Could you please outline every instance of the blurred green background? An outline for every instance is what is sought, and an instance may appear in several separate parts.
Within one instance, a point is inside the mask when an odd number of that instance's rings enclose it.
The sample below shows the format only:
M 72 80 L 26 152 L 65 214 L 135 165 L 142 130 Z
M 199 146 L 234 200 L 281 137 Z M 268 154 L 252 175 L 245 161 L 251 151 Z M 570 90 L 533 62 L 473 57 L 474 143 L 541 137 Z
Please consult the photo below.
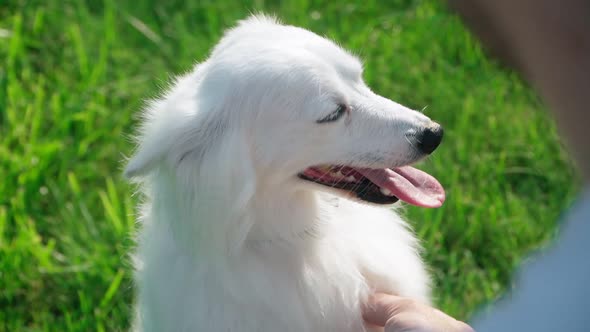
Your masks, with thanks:
M 449 196 L 443 208 L 431 210 L 408 207 L 406 211 L 423 243 L 435 281 L 436 304 L 451 314 L 465 319 L 484 303 L 498 297 L 510 284 L 511 274 L 525 253 L 546 243 L 554 235 L 557 218 L 575 194 L 573 169 L 537 96 L 515 75 L 487 59 L 480 46 L 442 2 L 413 0 L 344 2 L 303 0 L 235 2 L 225 1 L 1 0 L 0 11 L 0 331 L 124 331 L 129 325 L 133 291 L 128 254 L 133 245 L 135 191 L 121 178 L 122 158 L 133 149 L 129 137 L 135 124 L 134 117 L 145 99 L 155 95 L 171 76 L 190 69 L 194 61 L 203 60 L 227 27 L 256 10 L 275 14 L 287 23 L 301 26 L 331 38 L 362 57 L 366 65 L 365 79 L 376 92 L 416 109 L 426 108 L 425 113 L 445 126 L 446 136 L 442 146 L 422 167 L 437 177 L 446 188 Z

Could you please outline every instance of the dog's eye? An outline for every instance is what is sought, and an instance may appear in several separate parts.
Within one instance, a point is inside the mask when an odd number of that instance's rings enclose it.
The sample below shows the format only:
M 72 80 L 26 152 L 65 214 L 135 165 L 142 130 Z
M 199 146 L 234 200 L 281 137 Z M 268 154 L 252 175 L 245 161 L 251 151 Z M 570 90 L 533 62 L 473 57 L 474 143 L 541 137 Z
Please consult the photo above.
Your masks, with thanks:
M 323 118 L 316 121 L 316 123 L 322 123 L 333 122 L 339 119 L 345 114 L 347 110 L 347 106 L 343 104 L 340 104 L 336 110 L 327 116 Z

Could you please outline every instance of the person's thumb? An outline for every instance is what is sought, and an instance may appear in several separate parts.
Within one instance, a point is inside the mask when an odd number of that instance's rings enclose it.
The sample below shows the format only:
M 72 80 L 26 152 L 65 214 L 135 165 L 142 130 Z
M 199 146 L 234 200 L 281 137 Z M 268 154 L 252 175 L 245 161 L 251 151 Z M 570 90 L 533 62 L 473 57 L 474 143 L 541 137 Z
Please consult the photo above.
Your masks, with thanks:
M 412 305 L 412 301 L 404 298 L 392 295 L 380 293 L 371 295 L 363 308 L 363 317 L 367 323 L 383 327 L 387 322 L 390 319 L 406 307 Z

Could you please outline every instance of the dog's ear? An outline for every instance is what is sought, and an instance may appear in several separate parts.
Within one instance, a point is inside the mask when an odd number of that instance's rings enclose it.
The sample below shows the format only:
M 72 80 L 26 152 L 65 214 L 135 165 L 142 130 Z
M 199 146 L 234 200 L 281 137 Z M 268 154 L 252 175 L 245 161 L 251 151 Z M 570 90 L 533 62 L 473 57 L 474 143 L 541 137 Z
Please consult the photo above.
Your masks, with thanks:
M 123 173 L 126 178 L 131 178 L 140 177 L 145 175 L 155 168 L 156 165 L 162 160 L 165 153 L 164 145 L 154 144 L 156 142 L 146 142 L 139 145 L 135 153 L 129 160 Z
M 126 178 L 142 177 L 154 170 L 163 163 L 167 163 L 170 167 L 178 167 L 183 160 L 190 161 L 193 168 L 198 164 L 205 151 L 216 146 L 222 134 L 226 129 L 225 123 L 218 112 L 212 111 L 208 101 L 199 101 L 184 107 L 191 109 L 203 109 L 199 112 L 182 110 L 177 103 L 171 103 L 164 101 L 155 104 L 146 110 L 140 131 L 137 139 L 138 145 L 134 154 L 129 160 L 124 172 Z
M 123 175 L 128 178 L 140 177 L 146 175 L 167 159 L 172 162 L 176 162 L 185 154 L 187 149 L 193 151 L 198 150 L 199 146 L 208 143 L 202 137 L 207 135 L 209 130 L 204 129 L 213 117 L 213 112 L 208 112 L 213 106 L 219 104 L 220 97 L 217 89 L 205 89 L 208 85 L 202 85 L 208 67 L 205 63 L 196 65 L 192 71 L 184 75 L 174 78 L 167 90 L 158 98 L 149 102 L 142 113 L 140 130 L 136 140 L 138 144 L 133 156 L 129 159 Z
M 166 149 L 165 144 L 157 144 L 154 139 L 149 140 L 149 138 L 139 144 L 133 156 L 128 161 L 123 173 L 125 177 L 129 179 L 144 176 L 154 169 L 156 166 L 164 157 Z
M 162 100 L 150 104 L 143 114 L 142 124 L 137 139 L 138 145 L 132 157 L 130 158 L 124 171 L 124 177 L 131 178 L 145 176 L 170 155 L 182 134 L 186 129 L 187 121 L 182 121 L 181 116 L 166 100 Z

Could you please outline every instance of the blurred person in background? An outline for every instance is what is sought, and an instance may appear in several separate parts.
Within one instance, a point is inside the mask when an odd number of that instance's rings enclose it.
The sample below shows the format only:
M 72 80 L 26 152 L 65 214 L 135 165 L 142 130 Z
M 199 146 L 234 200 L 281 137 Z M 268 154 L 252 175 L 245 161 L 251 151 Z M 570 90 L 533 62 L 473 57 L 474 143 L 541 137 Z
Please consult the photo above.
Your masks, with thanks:
M 582 175 L 584 186 L 577 202 L 563 219 L 561 233 L 555 245 L 524 266 L 518 277 L 514 291 L 487 312 L 476 318 L 471 325 L 479 332 L 511 331 L 589 331 L 590 322 L 590 259 L 586 256 L 590 248 L 590 174 L 590 0 L 523 0 L 517 1 L 449 0 L 451 7 L 459 13 L 466 23 L 481 40 L 486 48 L 503 63 L 517 70 L 537 89 L 552 112 L 560 132 Z M 459 332 L 474 331 L 471 327 L 435 309 L 408 299 L 386 294 L 376 294 L 366 306 L 364 317 L 370 323 L 385 327 L 386 332 Z

